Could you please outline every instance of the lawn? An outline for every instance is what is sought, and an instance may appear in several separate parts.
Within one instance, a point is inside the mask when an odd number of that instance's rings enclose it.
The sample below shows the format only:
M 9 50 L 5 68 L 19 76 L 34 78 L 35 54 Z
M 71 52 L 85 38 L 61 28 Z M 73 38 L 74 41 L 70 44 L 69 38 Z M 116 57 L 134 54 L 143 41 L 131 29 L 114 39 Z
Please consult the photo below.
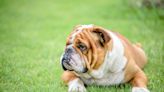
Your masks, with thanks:
M 159 14 L 163 12 L 163 10 L 140 8 L 132 5 L 128 0 L 71 0 L 73 1 L 67 0 L 0 0 L 0 92 L 66 92 L 68 88 L 64 84 L 61 80 L 61 75 L 63 71 L 60 65 L 60 57 L 63 51 L 66 39 L 66 38 L 71 31 L 74 26 L 78 24 L 95 24 L 114 31 L 117 31 L 124 35 L 133 42 L 140 42 L 143 46 L 148 57 L 149 61 L 144 70 L 149 79 L 149 83 L 148 88 L 153 92 L 164 92 L 164 25 L 164 17 Z M 125 84 L 125 85 L 106 87 L 89 86 L 87 89 L 90 92 L 130 92 L 131 88 L 130 84 Z

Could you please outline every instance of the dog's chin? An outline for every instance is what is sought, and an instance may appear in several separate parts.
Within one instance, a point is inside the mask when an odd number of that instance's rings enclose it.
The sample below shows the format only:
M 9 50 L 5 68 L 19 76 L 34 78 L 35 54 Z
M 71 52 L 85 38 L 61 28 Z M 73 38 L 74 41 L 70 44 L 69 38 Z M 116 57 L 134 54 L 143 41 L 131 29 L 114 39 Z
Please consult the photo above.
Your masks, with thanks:
M 77 67 L 79 68 L 75 67 L 77 68 L 71 67 L 72 68 L 68 67 L 63 67 L 66 69 L 64 70 L 73 71 L 77 73 L 84 73 L 88 72 L 88 69 L 86 68 L 81 68 Z
M 74 70 L 74 72 L 79 73 L 84 73 L 88 72 L 88 69 L 87 68 L 83 68 L 79 70 Z

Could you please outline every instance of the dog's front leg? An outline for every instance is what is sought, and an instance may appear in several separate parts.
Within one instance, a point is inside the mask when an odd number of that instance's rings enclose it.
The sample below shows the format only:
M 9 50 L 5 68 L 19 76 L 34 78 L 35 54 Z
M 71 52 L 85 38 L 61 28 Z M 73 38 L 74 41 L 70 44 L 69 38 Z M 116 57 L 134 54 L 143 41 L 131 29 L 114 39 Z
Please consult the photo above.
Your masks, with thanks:
M 132 92 L 150 92 L 147 88 L 147 78 L 143 71 L 140 69 L 139 69 L 137 73 L 136 73 L 134 77 L 131 81 L 132 87 L 133 85 Z
M 81 82 L 83 81 L 79 79 L 73 72 L 69 71 L 64 71 L 63 76 L 62 74 L 62 79 L 68 86 L 68 92 L 86 92 L 86 89 L 83 82 Z

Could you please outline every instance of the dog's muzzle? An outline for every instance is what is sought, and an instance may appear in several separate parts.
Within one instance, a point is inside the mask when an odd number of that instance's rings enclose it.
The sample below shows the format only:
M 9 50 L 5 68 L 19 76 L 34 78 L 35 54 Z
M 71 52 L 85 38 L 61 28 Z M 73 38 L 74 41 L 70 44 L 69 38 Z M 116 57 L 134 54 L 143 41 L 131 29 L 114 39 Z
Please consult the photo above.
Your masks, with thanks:
M 65 65 L 70 66 L 71 66 L 70 63 L 71 57 L 71 53 L 74 51 L 70 48 L 66 49 L 61 61 L 63 63 L 61 63 L 64 70 L 68 70 L 65 66 Z
M 62 68 L 65 70 L 73 71 L 74 70 L 75 71 L 84 73 L 88 71 L 88 69 L 84 67 L 83 66 L 83 65 L 80 60 L 81 59 L 78 59 L 77 60 L 78 56 L 76 52 L 73 48 L 66 48 L 64 55 L 63 55 L 61 60 Z

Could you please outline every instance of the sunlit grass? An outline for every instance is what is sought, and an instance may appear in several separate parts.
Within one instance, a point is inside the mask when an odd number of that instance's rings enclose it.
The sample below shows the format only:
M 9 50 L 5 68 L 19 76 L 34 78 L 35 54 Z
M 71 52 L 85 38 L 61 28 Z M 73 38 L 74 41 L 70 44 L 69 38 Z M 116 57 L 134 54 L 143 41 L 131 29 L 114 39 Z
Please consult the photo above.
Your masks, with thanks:
M 98 1 L 92 0 L 91 1 L 87 0 L 75 0 L 71 1 L 67 0 L 57 0 L 59 1 L 51 0 L 48 1 L 44 0 L 2 0 L 0 2 L 0 91 L 5 92 L 32 92 L 39 91 L 46 92 L 44 91 L 53 92 L 66 92 L 68 88 L 62 82 L 60 78 L 63 71 L 60 65 L 60 56 L 64 48 L 66 38 L 71 31 L 74 26 L 78 24 L 94 24 L 99 25 L 111 30 L 119 32 L 124 35 L 133 42 L 141 42 L 149 58 L 149 62 L 144 70 L 147 75 L 149 79 L 149 83 L 148 88 L 153 92 L 160 92 L 164 91 L 163 85 L 164 81 L 163 77 L 164 75 L 163 61 L 164 53 L 164 26 L 163 28 L 164 22 L 156 13 L 156 10 L 151 10 L 134 7 L 131 6 L 127 3 L 122 0 L 102 0 Z M 130 84 L 124 84 L 126 85 L 106 87 L 88 86 L 87 89 L 90 92 L 126 92 L 131 90 Z

